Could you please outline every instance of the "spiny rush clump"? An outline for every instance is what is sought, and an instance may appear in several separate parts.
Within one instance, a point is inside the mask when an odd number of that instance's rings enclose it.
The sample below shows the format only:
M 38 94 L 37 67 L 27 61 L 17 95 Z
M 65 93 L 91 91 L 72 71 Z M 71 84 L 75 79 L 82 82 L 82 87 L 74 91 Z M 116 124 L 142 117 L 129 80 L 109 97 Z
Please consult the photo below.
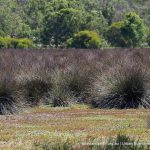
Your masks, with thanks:
M 113 70 L 113 73 L 109 71 L 109 74 L 105 74 L 96 78 L 93 84 L 93 88 L 91 91 L 93 96 L 92 97 L 92 104 L 94 107 L 107 108 L 117 108 L 122 109 L 127 108 L 149 108 L 150 106 L 150 92 L 148 87 L 150 83 L 147 79 L 146 75 L 141 70 L 137 70 L 134 68 L 130 68 L 132 69 L 123 69 L 123 71 L 117 71 Z

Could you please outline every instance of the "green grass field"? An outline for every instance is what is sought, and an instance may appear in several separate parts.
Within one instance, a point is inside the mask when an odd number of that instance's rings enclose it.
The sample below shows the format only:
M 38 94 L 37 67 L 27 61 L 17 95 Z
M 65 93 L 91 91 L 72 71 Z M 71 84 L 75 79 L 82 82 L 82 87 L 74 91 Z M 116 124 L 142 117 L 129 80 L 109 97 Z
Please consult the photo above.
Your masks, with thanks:
M 85 105 L 74 105 L 70 107 L 60 108 L 53 108 L 49 106 L 42 106 L 26 110 L 24 113 L 16 115 L 0 116 L 0 149 L 13 150 L 30 150 L 30 149 L 34 150 L 38 149 L 38 144 L 46 142 L 51 143 L 59 143 L 67 141 L 72 143 L 96 142 L 103 142 L 109 137 L 114 137 L 118 135 L 116 134 L 121 134 L 129 136 L 141 142 L 145 142 L 150 143 L 150 110 L 141 109 L 139 110 L 112 110 L 92 109 Z

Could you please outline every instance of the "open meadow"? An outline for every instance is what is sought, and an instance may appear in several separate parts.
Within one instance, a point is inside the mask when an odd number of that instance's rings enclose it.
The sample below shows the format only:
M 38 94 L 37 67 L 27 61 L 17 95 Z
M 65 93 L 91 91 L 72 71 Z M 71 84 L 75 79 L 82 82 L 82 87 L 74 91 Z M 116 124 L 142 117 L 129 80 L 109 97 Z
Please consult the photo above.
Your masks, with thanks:
M 91 109 L 83 105 L 76 105 L 71 107 L 59 108 L 43 107 L 31 109 L 19 115 L 12 115 L 0 116 L 0 149 L 17 150 L 39 150 L 43 149 L 46 150 L 43 145 L 49 144 L 50 145 L 63 143 L 67 141 L 75 145 L 80 144 L 87 144 L 91 143 L 98 144 L 103 143 L 110 137 L 115 137 L 119 134 L 127 135 L 135 139 L 145 143 L 150 143 L 150 124 L 147 123 L 150 122 L 150 110 L 143 110 L 145 109 L 137 110 L 115 110 Z
M 150 49 L 112 49 L 90 50 L 75 49 L 45 50 L 30 50 L 4 49 L 0 51 L 0 140 L 0 149 L 9 150 L 50 150 L 59 149 L 66 150 L 70 149 L 101 150 L 114 150 L 117 148 L 111 147 L 107 147 L 108 143 L 112 143 L 117 138 L 116 142 L 123 143 L 121 142 L 132 143 L 137 142 L 139 147 L 129 148 L 136 150 L 145 150 L 150 143 L 150 67 Z M 129 147 L 117 149 L 120 150 L 127 150 Z

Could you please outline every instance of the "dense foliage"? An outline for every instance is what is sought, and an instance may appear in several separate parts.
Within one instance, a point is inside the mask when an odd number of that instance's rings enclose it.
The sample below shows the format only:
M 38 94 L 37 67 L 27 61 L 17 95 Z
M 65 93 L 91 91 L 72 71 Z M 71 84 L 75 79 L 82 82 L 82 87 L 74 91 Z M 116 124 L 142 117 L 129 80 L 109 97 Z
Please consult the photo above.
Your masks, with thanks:
M 145 30 L 149 30 L 150 22 L 150 15 L 149 17 L 150 9 L 150 5 L 149 0 L 140 1 L 138 0 L 131 0 L 133 1 L 125 0 L 77 0 L 37 0 L 0 0 L 0 36 L 5 37 L 28 38 L 33 40 L 34 44 L 38 47 L 65 47 L 67 40 L 73 37 L 73 35 L 81 31 L 86 30 L 94 31 L 98 34 L 105 40 L 105 44 L 101 47 L 106 47 L 110 44 L 111 47 L 149 47 L 149 32 L 145 32 Z M 123 23 L 123 27 L 119 26 Z
M 143 42 L 144 43 L 146 32 L 146 26 L 145 26 L 143 21 L 135 12 L 131 12 L 127 14 L 126 15 L 124 21 L 116 22 L 112 24 L 109 28 L 107 32 L 107 36 L 108 40 L 112 43 L 112 45 L 116 46 L 127 47 L 137 47 L 142 46 Z
M 19 48 L 23 49 L 28 48 L 33 48 L 34 46 L 32 40 L 25 38 L 19 38 L 21 39 L 6 37 L 0 37 L 0 48 Z
M 90 48 L 92 49 L 101 47 L 100 46 L 100 44 L 101 40 L 99 36 L 96 32 L 90 31 L 80 31 L 80 32 L 74 35 L 73 38 L 69 39 L 68 42 L 68 47 L 77 48 L 83 48 L 85 49 Z

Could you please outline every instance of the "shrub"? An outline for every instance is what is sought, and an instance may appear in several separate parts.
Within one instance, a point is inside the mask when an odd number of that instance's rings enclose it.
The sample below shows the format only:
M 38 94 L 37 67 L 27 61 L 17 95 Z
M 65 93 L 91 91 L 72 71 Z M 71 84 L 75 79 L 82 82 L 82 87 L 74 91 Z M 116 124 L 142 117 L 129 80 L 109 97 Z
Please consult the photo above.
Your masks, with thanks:
M 150 31 L 149 32 L 147 36 L 147 42 L 149 47 L 150 47 Z M 150 30 L 150 29 L 149 29 Z
M 104 39 L 101 39 L 100 48 L 111 48 L 111 46 L 110 41 L 109 43 L 106 39 L 102 38 Z
M 95 49 L 100 47 L 101 41 L 100 37 L 99 36 L 96 32 L 92 31 L 85 30 L 87 31 L 81 31 L 74 35 L 73 38 L 69 39 L 67 43 L 67 47 L 76 48 L 82 48 L 86 49 L 88 48 Z
M 118 108 L 122 109 L 127 108 L 137 108 L 141 107 L 148 108 L 150 107 L 149 92 L 148 85 L 149 87 L 149 81 L 145 80 L 147 79 L 145 74 L 141 69 L 137 69 L 135 65 L 134 67 L 128 68 L 122 68 L 118 70 L 113 69 L 113 71 L 111 71 L 107 74 L 104 74 L 96 79 L 93 84 L 93 86 L 91 91 L 93 102 L 92 100 L 92 104 L 94 107 L 107 108 Z
M 24 48 L 22 49 L 27 48 L 33 48 L 33 44 L 32 40 L 25 38 L 23 39 L 18 39 L 17 49 L 18 48 Z
M 19 39 L 7 37 L 0 37 L 0 48 L 22 48 L 20 49 L 29 48 L 33 48 L 33 44 L 32 40 L 28 39 L 24 38 L 26 39 Z
M 7 43 L 3 37 L 0 37 L 0 48 L 7 48 Z
M 8 37 L 0 37 L 0 41 L 2 45 L 1 44 L 0 48 L 16 48 L 15 45 L 17 44 L 14 44 L 18 42 L 18 40 L 17 39 Z
M 7 48 L 18 48 L 19 40 L 14 38 L 10 38 L 10 46 Z

